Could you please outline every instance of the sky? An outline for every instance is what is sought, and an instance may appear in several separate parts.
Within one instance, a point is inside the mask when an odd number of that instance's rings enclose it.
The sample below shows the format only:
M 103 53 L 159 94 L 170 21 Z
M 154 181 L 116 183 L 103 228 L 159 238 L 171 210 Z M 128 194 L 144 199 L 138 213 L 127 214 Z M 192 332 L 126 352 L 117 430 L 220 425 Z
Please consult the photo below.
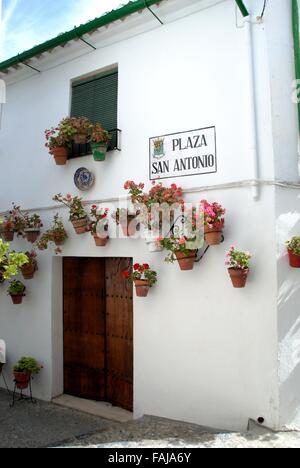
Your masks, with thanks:
M 32 47 L 56 36 L 105 13 L 114 9 L 123 4 L 127 4 L 128 0 L 0 0 L 0 19 L 2 5 L 2 20 L 0 24 L 0 61 L 5 60 Z

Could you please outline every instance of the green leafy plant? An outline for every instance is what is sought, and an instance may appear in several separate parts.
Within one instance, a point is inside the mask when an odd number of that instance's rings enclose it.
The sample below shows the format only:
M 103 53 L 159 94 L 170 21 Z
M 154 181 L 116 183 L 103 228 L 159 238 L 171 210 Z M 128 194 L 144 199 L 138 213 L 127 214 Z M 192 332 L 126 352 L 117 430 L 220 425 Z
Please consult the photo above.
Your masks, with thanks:
M 25 286 L 21 281 L 15 280 L 11 282 L 7 291 L 9 295 L 16 296 L 23 295 L 25 291 L 26 287 Z
M 176 252 L 180 252 L 184 254 L 184 255 L 188 257 L 191 251 L 195 251 L 202 247 L 203 243 L 203 239 L 201 239 L 199 235 L 192 238 L 187 238 L 184 236 L 180 237 L 176 237 L 174 234 L 169 237 L 160 237 L 157 239 L 158 245 L 159 245 L 170 252 L 164 260 L 168 263 L 173 263 L 177 260 L 176 256 Z
M 6 280 L 12 278 L 10 277 L 16 276 L 19 272 L 19 268 L 27 263 L 28 263 L 28 257 L 23 253 L 17 253 L 13 251 L 10 251 L 10 247 L 8 243 L 4 243 L 0 238 L 0 279 Z
M 22 357 L 14 366 L 13 368 L 14 372 L 27 373 L 34 374 L 38 374 L 42 368 L 34 358 L 30 357 Z
M 101 144 L 106 145 L 110 142 L 111 136 L 108 131 L 107 131 L 98 123 L 94 124 L 90 124 L 89 131 L 89 142 L 93 144 Z
M 286 242 L 286 245 L 289 251 L 290 250 L 295 255 L 300 256 L 300 236 L 293 236 L 290 240 Z
M 62 194 L 58 194 L 53 197 L 53 200 L 63 204 L 69 209 L 69 220 L 72 221 L 84 218 L 86 218 L 87 214 L 86 213 L 82 202 L 82 198 L 78 197 L 79 196 L 72 197 L 72 195 L 68 194 L 65 196 L 60 195 Z
M 226 257 L 227 257 L 226 264 L 229 269 L 241 270 L 245 270 L 249 269 L 250 263 L 252 256 L 249 252 L 237 251 L 234 246 L 231 246 L 230 250 L 227 252 Z
M 42 220 L 41 220 L 40 216 L 36 214 L 30 215 L 27 212 L 24 216 L 25 226 L 25 232 L 27 229 L 36 230 L 40 230 L 43 226 Z
M 53 127 L 49 129 L 45 130 L 46 143 L 45 145 L 48 149 L 50 154 L 52 154 L 54 149 L 57 148 L 70 148 L 71 146 L 71 141 L 69 137 L 66 132 L 62 131 L 62 129 L 60 125 L 59 126 L 55 128 Z
M 70 140 L 71 140 L 77 135 L 84 135 L 88 136 L 91 130 L 91 123 L 88 118 L 84 117 L 67 117 L 62 120 L 59 127 L 61 132 L 64 136 Z
M 143 183 L 136 184 L 135 182 L 131 181 L 127 181 L 124 185 L 124 189 L 129 191 L 132 203 L 134 204 L 138 203 L 147 206 L 147 208 L 151 208 L 152 205 L 161 205 L 166 204 L 170 205 L 177 204 L 181 205 L 183 202 L 182 198 L 183 194 L 182 188 L 179 187 L 175 184 L 173 184 L 169 187 L 164 187 L 161 182 L 158 183 L 154 181 L 152 184 L 152 188 L 147 192 L 143 191 L 144 187 Z
M 27 252 L 25 254 L 28 260 L 27 264 L 29 264 L 33 266 L 36 272 L 37 268 L 38 270 L 37 257 L 37 252 L 36 254 L 35 250 L 31 250 L 33 251 Z
M 178 210 L 183 204 L 183 190 L 175 184 L 173 184 L 169 187 L 165 187 L 161 182 L 153 182 L 151 189 L 147 192 L 144 191 L 144 183 L 136 183 L 133 181 L 127 181 L 124 185 L 124 189 L 129 191 L 131 202 L 139 209 L 140 213 L 139 219 L 148 230 L 159 230 L 165 221 L 172 222 L 174 218 L 174 210 L 170 211 L 170 207 L 177 207 Z
M 44 233 L 36 244 L 37 248 L 40 250 L 45 250 L 48 248 L 48 244 L 51 243 L 58 245 L 62 244 L 68 237 L 67 233 L 66 233 L 62 219 L 61 219 L 57 213 L 54 217 L 52 227 Z M 56 253 L 61 253 L 61 249 L 56 249 Z
M 13 209 L 9 212 L 9 216 L 10 216 L 14 227 L 14 231 L 20 235 L 24 236 L 24 232 L 28 229 L 35 230 L 40 230 L 43 226 L 42 220 L 38 214 L 29 214 L 29 212 L 22 211 L 21 207 L 13 204 Z
M 1 232 L 6 231 L 15 231 L 14 219 L 13 218 L 11 214 L 9 214 L 4 216 L 4 219 L 0 219 L 0 228 Z
M 133 282 L 139 280 L 143 280 L 148 282 L 150 287 L 152 287 L 157 281 L 157 274 L 158 273 L 153 270 L 151 270 L 149 265 L 147 264 L 138 264 L 138 263 L 133 266 L 133 272 L 131 273 L 127 271 L 122 272 L 122 277 L 125 279 Z
M 13 208 L 5 214 L 3 219 L 0 219 L 0 227 L 1 231 L 13 231 L 19 235 L 23 235 L 26 223 L 26 221 L 24 215 L 28 213 L 22 213 L 21 210 L 20 206 L 15 206 L 17 205 L 13 204 Z
M 22 207 L 15 205 L 13 202 L 13 207 L 11 211 L 9 213 L 12 218 L 12 220 L 14 227 L 14 231 L 18 234 L 16 235 L 20 236 L 24 235 L 25 223 L 24 213 L 22 213 L 21 208 Z

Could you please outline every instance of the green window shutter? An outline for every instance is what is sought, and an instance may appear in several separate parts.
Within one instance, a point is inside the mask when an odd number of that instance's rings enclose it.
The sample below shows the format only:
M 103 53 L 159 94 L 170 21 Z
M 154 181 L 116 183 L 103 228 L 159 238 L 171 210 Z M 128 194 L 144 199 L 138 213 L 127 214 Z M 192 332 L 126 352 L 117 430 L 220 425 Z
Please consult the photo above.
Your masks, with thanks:
M 71 116 L 76 117 L 86 117 L 94 123 L 99 122 L 106 130 L 110 131 L 114 130 L 112 133 L 112 147 L 116 147 L 117 139 L 118 115 L 118 72 L 115 72 L 108 75 L 99 77 L 79 83 L 73 85 L 72 90 Z M 79 154 L 74 154 L 73 157 L 79 156 Z
M 110 130 L 117 128 L 118 89 L 118 73 L 116 72 L 112 74 L 93 79 L 93 80 L 73 85 L 72 100 L 71 116 L 78 117 L 84 116 L 90 119 L 94 123 L 98 122 L 102 124 L 105 129 Z

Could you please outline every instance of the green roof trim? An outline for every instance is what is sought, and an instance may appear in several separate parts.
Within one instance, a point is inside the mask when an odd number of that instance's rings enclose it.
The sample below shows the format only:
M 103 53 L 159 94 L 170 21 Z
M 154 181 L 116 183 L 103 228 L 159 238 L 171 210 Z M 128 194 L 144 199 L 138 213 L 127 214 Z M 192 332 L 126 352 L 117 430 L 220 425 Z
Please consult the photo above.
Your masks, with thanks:
M 103 15 L 97 18 L 58 36 L 32 48 L 7 60 L 0 63 L 0 72 L 18 64 L 25 62 L 36 56 L 84 35 L 92 31 L 124 18 L 141 10 L 152 6 L 152 5 L 161 3 L 164 0 L 136 0 L 130 2 L 119 8 Z
M 248 10 L 243 1 L 244 0 L 235 0 L 237 5 L 240 10 L 243 17 L 248 17 L 250 14 Z

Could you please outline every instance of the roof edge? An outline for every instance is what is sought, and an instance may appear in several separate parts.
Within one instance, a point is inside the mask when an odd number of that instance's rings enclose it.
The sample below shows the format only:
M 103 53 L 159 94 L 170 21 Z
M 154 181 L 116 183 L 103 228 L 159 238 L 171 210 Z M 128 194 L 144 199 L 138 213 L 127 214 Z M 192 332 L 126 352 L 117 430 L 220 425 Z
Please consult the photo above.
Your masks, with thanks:
M 107 25 L 141 10 L 152 6 L 152 5 L 161 3 L 164 0 L 134 0 L 121 7 L 86 23 L 45 42 L 0 63 L 0 72 L 6 70 L 11 67 L 29 60 L 34 57 L 54 48 L 84 35 L 94 30 Z

